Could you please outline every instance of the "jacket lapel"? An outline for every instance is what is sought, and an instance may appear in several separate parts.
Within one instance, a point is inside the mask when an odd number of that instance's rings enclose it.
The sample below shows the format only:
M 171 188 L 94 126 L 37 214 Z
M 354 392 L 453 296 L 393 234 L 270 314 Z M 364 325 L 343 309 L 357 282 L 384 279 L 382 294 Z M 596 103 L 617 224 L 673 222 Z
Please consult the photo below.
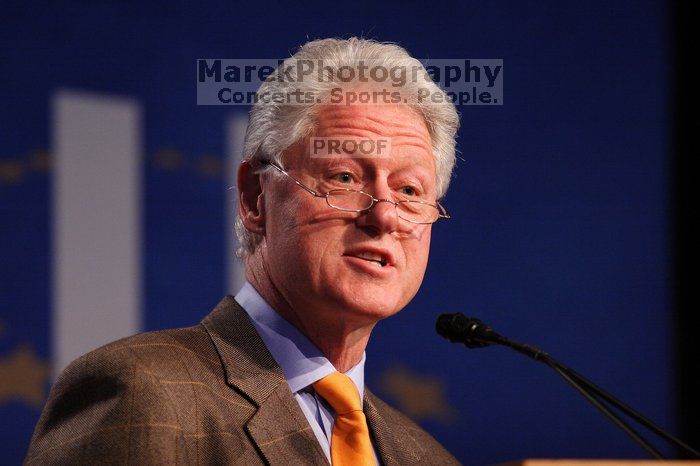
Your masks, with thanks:
M 250 402 L 258 408 L 245 427 L 259 452 L 269 464 L 310 464 L 327 465 L 328 462 L 307 420 L 289 388 L 279 367 L 255 329 L 247 314 L 231 296 L 226 296 L 202 322 L 209 334 L 221 359 L 224 368 L 227 384 L 247 398 Z
M 382 463 L 388 466 L 396 465 L 421 464 L 423 456 L 423 449 L 417 444 L 408 430 L 404 421 L 400 418 L 393 415 L 377 397 L 365 387 L 364 396 L 364 412 L 368 422 L 369 428 L 374 438 L 377 451 Z

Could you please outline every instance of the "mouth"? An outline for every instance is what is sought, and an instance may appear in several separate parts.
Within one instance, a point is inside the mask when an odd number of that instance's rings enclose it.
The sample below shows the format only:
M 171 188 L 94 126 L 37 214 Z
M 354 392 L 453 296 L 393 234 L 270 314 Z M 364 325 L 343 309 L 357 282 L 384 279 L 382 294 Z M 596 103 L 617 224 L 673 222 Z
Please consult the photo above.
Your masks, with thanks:
M 345 256 L 354 257 L 362 260 L 378 268 L 382 268 L 393 265 L 393 260 L 391 255 L 388 251 L 384 251 L 376 249 L 358 249 L 342 254 Z

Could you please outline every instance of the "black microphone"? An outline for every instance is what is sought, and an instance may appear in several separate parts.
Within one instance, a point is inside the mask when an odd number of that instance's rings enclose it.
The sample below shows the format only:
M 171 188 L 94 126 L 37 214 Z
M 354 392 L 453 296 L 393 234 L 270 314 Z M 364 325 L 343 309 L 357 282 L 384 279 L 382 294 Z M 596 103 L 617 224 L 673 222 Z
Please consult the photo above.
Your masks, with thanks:
M 656 449 L 643 437 L 626 423 L 604 403 L 608 403 L 681 450 L 696 458 L 700 458 L 700 453 L 680 440 L 665 431 L 652 422 L 581 375 L 561 363 L 537 347 L 513 341 L 501 336 L 479 319 L 466 317 L 462 313 L 440 314 L 436 323 L 436 330 L 438 334 L 454 343 L 461 343 L 470 348 L 479 348 L 492 345 L 501 345 L 509 347 L 529 357 L 544 363 L 550 367 L 600 411 L 644 449 L 654 457 L 658 459 L 663 459 L 661 453 Z
M 487 325 L 478 319 L 465 317 L 462 313 L 456 313 L 452 314 L 443 314 L 438 317 L 436 324 L 437 333 L 454 343 L 461 343 L 470 348 L 478 348 L 500 343 L 503 338 L 495 332 Z
M 548 357 L 547 353 L 536 347 L 531 345 L 515 342 L 504 337 L 492 330 L 490 326 L 478 319 L 467 317 L 461 313 L 455 313 L 451 314 L 441 314 L 438 318 L 436 324 L 436 332 L 453 343 L 461 343 L 471 349 L 484 347 L 492 345 L 501 345 L 509 347 L 531 358 L 538 360 L 543 360 Z

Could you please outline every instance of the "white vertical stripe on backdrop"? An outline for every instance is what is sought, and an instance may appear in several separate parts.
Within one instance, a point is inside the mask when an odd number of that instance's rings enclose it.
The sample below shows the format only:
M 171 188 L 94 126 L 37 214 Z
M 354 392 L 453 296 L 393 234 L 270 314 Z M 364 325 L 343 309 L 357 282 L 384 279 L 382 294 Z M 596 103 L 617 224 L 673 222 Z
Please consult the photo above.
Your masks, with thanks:
M 140 106 L 135 100 L 59 90 L 52 98 L 52 149 L 54 161 L 52 228 L 53 267 L 52 282 L 52 346 L 54 379 L 71 360 L 84 353 L 113 340 L 136 333 L 142 329 L 142 250 L 141 184 L 142 119 Z

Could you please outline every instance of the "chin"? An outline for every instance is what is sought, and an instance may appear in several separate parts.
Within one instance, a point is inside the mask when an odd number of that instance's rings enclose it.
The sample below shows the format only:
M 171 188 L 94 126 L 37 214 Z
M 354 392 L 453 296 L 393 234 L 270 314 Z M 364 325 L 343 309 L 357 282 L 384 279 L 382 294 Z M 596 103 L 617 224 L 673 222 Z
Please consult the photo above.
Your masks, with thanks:
M 355 286 L 350 292 L 342 294 L 339 304 L 341 308 L 355 316 L 360 320 L 375 322 L 391 316 L 399 312 L 407 303 L 400 297 L 379 287 L 369 287 L 358 290 L 359 286 Z

